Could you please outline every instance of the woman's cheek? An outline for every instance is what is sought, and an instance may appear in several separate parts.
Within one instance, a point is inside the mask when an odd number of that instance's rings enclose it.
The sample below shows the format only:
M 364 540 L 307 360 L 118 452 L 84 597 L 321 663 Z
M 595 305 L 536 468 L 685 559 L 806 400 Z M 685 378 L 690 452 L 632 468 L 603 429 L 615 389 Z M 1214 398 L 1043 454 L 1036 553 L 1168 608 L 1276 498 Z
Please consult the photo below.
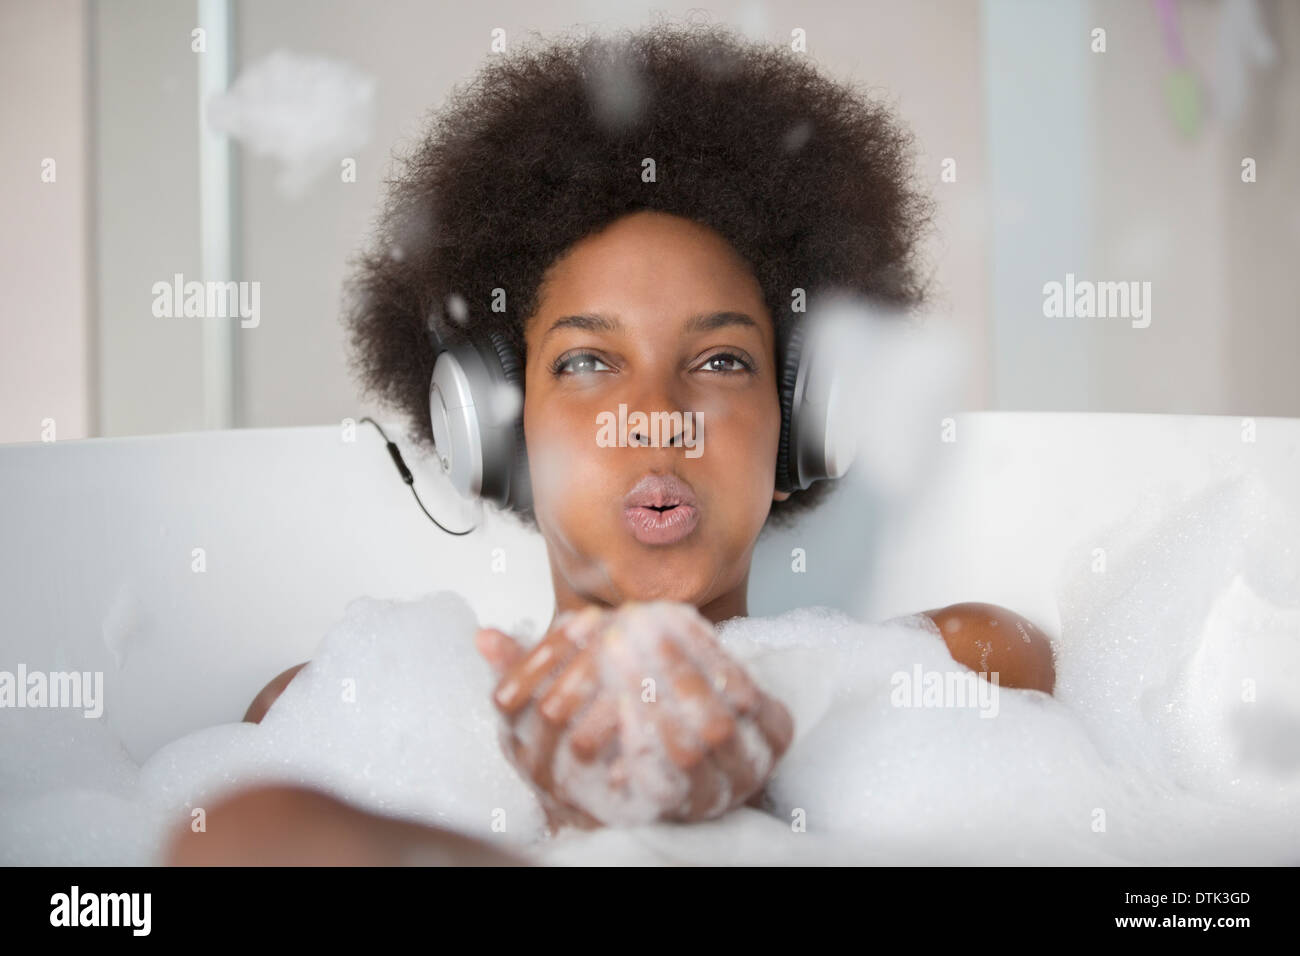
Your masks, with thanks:
M 779 441 L 779 407 L 774 404 L 767 415 L 749 405 L 740 410 L 728 404 L 718 402 L 713 409 L 704 409 L 699 447 L 700 457 L 710 474 L 726 479 L 725 484 L 734 488 L 739 481 L 744 481 L 754 494 L 770 498 L 772 489 L 768 487 L 774 476 L 776 454 Z
M 548 423 L 544 415 L 539 413 L 533 419 L 536 425 L 526 421 L 527 451 L 529 470 L 535 508 L 540 511 L 553 512 L 563 507 L 566 491 L 575 485 L 569 478 L 574 464 L 571 445 L 575 437 L 570 431 L 552 420 Z
M 539 425 L 528 444 L 529 465 L 533 486 L 535 505 L 553 512 L 589 512 L 593 501 L 598 499 L 609 479 L 608 471 L 609 461 L 600 456 L 609 452 L 596 446 L 595 425 L 587 427 L 584 422 L 551 417 L 546 425 Z M 545 420 L 545 416 L 539 416 L 539 422 Z

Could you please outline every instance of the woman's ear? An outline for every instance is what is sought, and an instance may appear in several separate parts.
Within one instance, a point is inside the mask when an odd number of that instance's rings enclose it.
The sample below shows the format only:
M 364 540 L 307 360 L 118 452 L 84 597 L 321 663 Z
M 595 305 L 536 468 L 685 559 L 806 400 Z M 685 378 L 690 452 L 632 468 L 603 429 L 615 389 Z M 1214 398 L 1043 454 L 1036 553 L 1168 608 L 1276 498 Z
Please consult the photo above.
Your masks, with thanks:
M 773 498 L 774 501 L 782 501 L 786 500 L 791 496 L 791 492 L 774 491 Z

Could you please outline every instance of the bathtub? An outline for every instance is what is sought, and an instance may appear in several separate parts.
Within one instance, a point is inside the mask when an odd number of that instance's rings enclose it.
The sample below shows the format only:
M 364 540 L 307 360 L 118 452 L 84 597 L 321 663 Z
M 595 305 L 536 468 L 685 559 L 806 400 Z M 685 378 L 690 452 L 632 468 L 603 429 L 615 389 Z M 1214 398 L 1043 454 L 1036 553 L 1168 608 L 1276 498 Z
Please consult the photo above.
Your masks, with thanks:
M 482 623 L 534 634 L 553 612 L 548 568 L 542 539 L 507 516 L 459 503 L 426 461 L 407 455 L 426 506 L 448 527 L 482 526 L 468 537 L 445 536 L 422 515 L 370 424 L 242 430 L 0 446 L 0 594 L 3 598 L 0 669 L 102 671 L 106 704 L 102 719 L 137 763 L 170 741 L 204 727 L 239 720 L 255 693 L 277 672 L 309 658 L 321 637 L 357 596 L 413 598 L 444 588 L 462 593 Z M 1300 499 L 1300 419 L 1096 414 L 971 413 L 937 429 L 921 480 L 906 501 L 889 500 L 849 481 L 795 529 L 765 531 L 754 553 L 750 614 L 774 614 L 791 607 L 823 603 L 874 621 L 967 599 L 1004 604 L 1058 635 L 1057 587 L 1063 562 L 1103 529 L 1123 520 L 1146 495 L 1188 496 L 1230 475 L 1250 474 L 1293 504 Z M 794 549 L 800 549 L 808 570 L 792 572 Z

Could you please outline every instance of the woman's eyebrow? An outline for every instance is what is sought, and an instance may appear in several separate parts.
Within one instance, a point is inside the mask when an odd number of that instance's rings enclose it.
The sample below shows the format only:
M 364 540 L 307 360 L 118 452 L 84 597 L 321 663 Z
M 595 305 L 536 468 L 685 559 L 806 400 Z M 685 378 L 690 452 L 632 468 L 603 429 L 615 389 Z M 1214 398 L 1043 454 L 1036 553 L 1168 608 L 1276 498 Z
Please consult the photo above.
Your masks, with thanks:
M 554 333 L 563 328 L 576 328 L 590 331 L 607 332 L 611 333 L 621 330 L 622 326 L 617 319 L 609 318 L 599 314 L 576 314 L 562 317 L 556 320 L 543 336 L 539 343 L 539 347 Z
M 753 318 L 744 313 L 732 311 L 720 311 L 716 312 L 697 314 L 686 321 L 683 326 L 683 331 L 689 334 L 711 331 L 728 326 L 749 327 L 759 331 L 759 325 Z M 543 336 L 540 345 L 553 333 L 563 328 L 576 328 L 588 331 L 613 333 L 621 331 L 623 327 L 618 319 L 595 313 L 564 316 L 556 320 Z
M 749 327 L 759 331 L 759 325 L 753 318 L 744 313 L 729 311 L 721 311 L 697 315 L 689 319 L 684 325 L 684 330 L 688 333 L 695 333 L 711 331 L 728 326 L 736 326 Z

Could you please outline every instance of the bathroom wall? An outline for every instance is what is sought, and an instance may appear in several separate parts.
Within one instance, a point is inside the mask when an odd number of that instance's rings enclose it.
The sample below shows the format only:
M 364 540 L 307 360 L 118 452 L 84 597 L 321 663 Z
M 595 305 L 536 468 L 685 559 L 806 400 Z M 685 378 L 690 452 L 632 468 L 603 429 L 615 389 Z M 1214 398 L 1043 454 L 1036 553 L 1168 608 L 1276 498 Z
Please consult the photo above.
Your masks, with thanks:
M 1098 277 L 1152 282 L 1152 323 L 1143 329 L 1105 319 L 1092 320 L 1087 400 L 1078 409 L 1106 411 L 1195 412 L 1235 415 L 1300 416 L 1300 269 L 1300 51 L 1300 4 L 1279 0 L 1259 3 L 1263 26 L 1276 52 L 1268 66 L 1250 60 L 1247 40 L 1225 15 L 1242 4 L 1187 2 L 1178 5 L 1182 48 L 1198 68 L 1201 123 L 1194 134 L 1184 134 L 1176 122 L 1169 86 L 1174 68 L 1153 3 L 1096 2 L 1091 21 L 1108 29 L 1107 53 L 1088 54 L 1093 155 L 1091 271 Z M 1256 181 L 1242 182 L 1242 160 L 1255 160 Z M 1239 69 L 1242 100 L 1234 115 L 1230 110 Z
M 153 283 L 171 280 L 176 272 L 192 278 L 200 274 L 198 85 L 195 54 L 190 51 L 190 33 L 195 24 L 195 5 L 164 0 L 133 0 L 121 4 L 92 3 L 95 97 L 93 117 L 95 218 L 99 255 L 91 290 L 98 305 L 98 435 L 113 436 L 198 430 L 203 427 L 203 320 L 153 316 Z
M 825 69 L 886 96 L 916 133 L 917 174 L 940 203 L 928 251 L 939 310 L 961 329 L 972 354 L 965 408 L 1300 415 L 1300 387 L 1291 369 L 1300 351 L 1300 190 L 1296 182 L 1300 113 L 1288 107 L 1300 92 L 1300 5 L 1264 0 L 1257 5 L 1276 55 L 1270 65 L 1247 64 L 1239 109 L 1230 117 L 1220 103 L 1232 62 L 1227 0 L 1185 0 L 1176 5 L 1183 46 L 1201 84 L 1201 124 L 1194 136 L 1178 131 L 1166 87 L 1173 65 L 1156 4 L 1134 0 L 842 2 L 710 4 L 709 15 L 757 37 L 784 43 L 795 26 L 807 31 L 809 54 Z M 487 3 L 233 1 L 233 59 L 236 74 L 279 50 L 337 58 L 377 81 L 370 139 L 356 149 L 357 182 L 326 175 L 293 199 L 276 189 L 277 160 L 235 148 L 230 252 L 239 278 L 260 282 L 263 319 L 257 328 L 232 328 L 231 415 L 213 407 L 211 349 L 200 320 L 154 318 L 150 310 L 152 283 L 203 271 L 198 62 L 190 37 L 205 5 L 155 0 L 4 5 L 0 64 L 9 94 L 0 108 L 6 134 L 0 204 L 25 230 L 7 230 L 0 274 L 8 293 L 0 318 L 0 441 L 39 441 L 41 420 L 53 417 L 61 438 L 188 431 L 219 423 L 245 428 L 320 423 L 377 410 L 360 400 L 348 375 L 340 297 L 348 263 L 373 219 L 392 153 L 415 142 L 427 111 L 486 60 L 491 28 L 548 34 L 577 24 L 610 28 L 641 24 L 652 8 L 679 19 L 700 5 L 637 2 Z M 1043 284 L 1066 276 L 1152 282 L 1152 322 L 1142 330 L 1115 319 L 1046 319 Z M 40 159 L 59 157 L 58 185 L 39 183 Z M 1241 183 L 1240 161 L 1249 155 L 1257 162 L 1257 182 Z M 1091 50 L 1091 31 L 1106 29 L 1106 52 Z M 950 159 L 955 181 L 939 176 Z
M 994 388 L 989 406 L 997 409 L 1295 416 L 1300 414 L 1300 383 L 1293 372 L 1300 350 L 1300 243 L 1300 113 L 1293 107 L 1300 89 L 1300 4 L 1260 0 L 1260 24 L 1276 51 L 1271 65 L 1254 62 L 1240 23 L 1228 15 L 1250 5 L 1226 1 L 1177 3 L 1177 42 L 1167 38 L 1157 4 L 1127 0 L 1064 0 L 1046 5 L 1024 0 L 985 0 L 983 71 L 988 104 Z M 1043 313 L 1043 284 L 1065 281 L 1068 272 L 1080 280 L 1150 283 L 1150 315 L 1142 318 L 1047 318 Z M 1171 90 L 1178 48 L 1197 73 L 1195 126 L 1180 127 Z M 1243 183 L 1241 162 L 1248 156 L 1257 162 L 1257 181 Z M 1094 50 L 1093 30 L 1105 30 L 1105 50 Z
M 88 286 L 92 257 L 90 209 L 90 90 L 88 81 L 86 5 L 80 0 L 51 0 L 45 3 L 0 3 L 0 131 L 0 213 L 5 227 L 0 233 L 0 369 L 0 442 L 37 441 L 52 427 L 54 438 L 81 438 L 94 433 L 93 300 Z

